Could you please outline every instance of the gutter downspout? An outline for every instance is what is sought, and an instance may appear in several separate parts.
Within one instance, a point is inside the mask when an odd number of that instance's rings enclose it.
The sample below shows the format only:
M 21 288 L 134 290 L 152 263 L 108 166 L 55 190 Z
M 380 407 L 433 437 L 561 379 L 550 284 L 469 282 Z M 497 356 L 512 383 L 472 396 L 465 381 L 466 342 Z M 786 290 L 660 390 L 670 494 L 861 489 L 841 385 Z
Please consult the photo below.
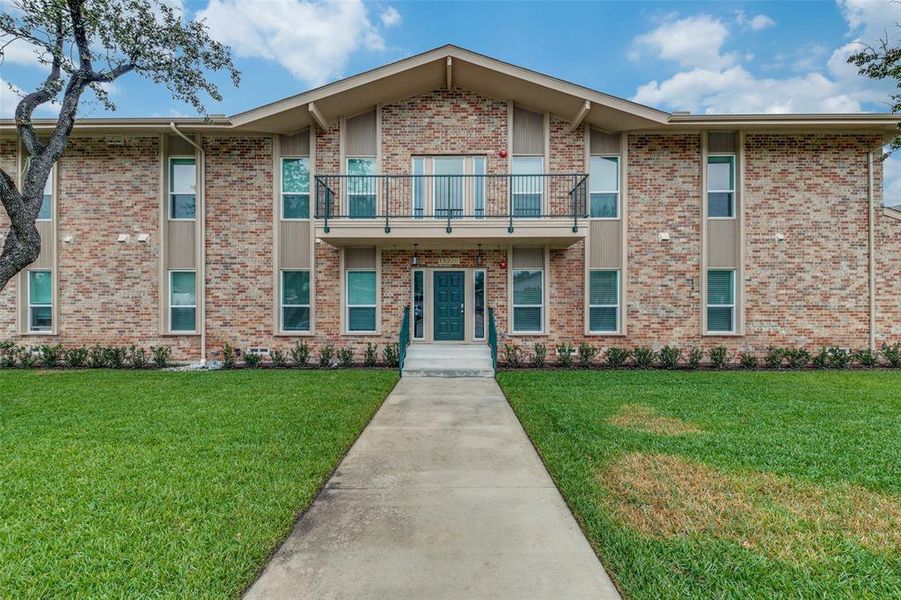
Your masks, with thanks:
M 187 142 L 199 152 L 200 157 L 199 172 L 200 176 L 199 203 L 200 241 L 199 256 L 199 276 L 200 286 L 198 304 L 200 311 L 199 319 L 200 323 L 201 348 L 200 353 L 200 366 L 206 366 L 206 338 L 205 299 L 206 265 L 206 229 L 205 206 L 205 153 L 202 147 L 179 130 L 173 121 L 169 125 L 172 132 Z
M 876 284 L 875 235 L 874 182 L 873 171 L 873 153 L 871 150 L 868 154 L 868 171 L 867 169 L 868 183 L 867 195 L 868 203 L 868 255 L 869 263 L 868 267 L 869 275 L 869 346 L 872 351 L 876 352 L 876 326 L 875 322 L 876 312 L 876 302 L 875 298 Z

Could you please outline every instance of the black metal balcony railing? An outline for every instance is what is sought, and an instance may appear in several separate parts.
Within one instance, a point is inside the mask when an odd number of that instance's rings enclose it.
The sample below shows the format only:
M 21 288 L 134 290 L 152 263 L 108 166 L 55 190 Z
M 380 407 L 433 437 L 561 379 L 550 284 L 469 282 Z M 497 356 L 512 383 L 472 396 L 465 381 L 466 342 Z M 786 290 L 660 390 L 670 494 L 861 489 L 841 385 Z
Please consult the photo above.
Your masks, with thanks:
M 329 233 L 329 222 L 335 218 L 383 221 L 385 233 L 391 233 L 391 219 L 400 218 L 443 222 L 448 233 L 452 232 L 455 221 L 462 219 L 503 219 L 508 221 L 508 232 L 513 233 L 516 219 L 571 219 L 573 231 L 577 231 L 579 219 L 587 218 L 588 206 L 587 175 L 578 173 L 529 175 L 509 174 L 465 175 L 321 175 L 315 177 L 315 218 L 323 220 L 324 232 Z

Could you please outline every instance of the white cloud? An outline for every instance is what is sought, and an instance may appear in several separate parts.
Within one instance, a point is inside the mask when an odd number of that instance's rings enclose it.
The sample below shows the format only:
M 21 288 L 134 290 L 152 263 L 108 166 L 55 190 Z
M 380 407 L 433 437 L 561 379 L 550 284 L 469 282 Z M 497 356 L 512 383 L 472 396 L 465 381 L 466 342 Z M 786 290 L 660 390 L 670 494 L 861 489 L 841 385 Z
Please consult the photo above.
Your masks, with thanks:
M 901 157 L 896 155 L 892 155 L 883 162 L 883 177 L 884 181 L 883 198 L 883 204 L 888 206 L 901 207 Z
M 22 40 L 13 40 L 0 52 L 0 57 L 2 57 L 2 64 L 11 63 L 28 67 L 39 68 L 43 67 L 38 55 L 41 50 L 36 46 Z M 48 58 L 52 55 L 47 53 Z
M 399 12 L 393 7 L 388 6 L 380 15 L 380 20 L 385 27 L 392 27 L 399 24 L 401 22 L 402 18 Z
M 770 17 L 763 14 L 758 14 L 749 20 L 748 23 L 749 28 L 754 31 L 758 31 L 775 25 L 777 23 Z
M 893 39 L 897 39 L 899 32 L 898 24 L 901 23 L 901 7 L 897 2 L 888 0 L 838 0 L 839 7 L 850 28 L 849 34 L 856 39 L 870 44 L 874 44 L 887 34 Z
M 676 61 L 683 67 L 696 67 L 715 68 L 729 66 L 735 62 L 735 56 L 721 54 L 721 48 L 728 34 L 726 26 L 719 20 L 707 15 L 700 15 L 663 23 L 651 32 L 637 36 L 633 42 L 633 50 L 629 57 L 636 60 L 646 53 L 651 53 L 659 58 Z
M 17 86 L 0 78 L 0 118 L 8 119 L 14 117 L 15 111 L 18 104 L 25 92 Z M 59 104 L 55 102 L 43 104 L 36 108 L 35 113 L 36 116 L 50 117 L 56 115 L 59 111 Z
M 231 46 L 238 56 L 261 58 L 276 61 L 287 69 L 297 78 L 311 85 L 318 85 L 338 76 L 352 54 L 362 48 L 370 50 L 384 50 L 385 42 L 377 27 L 372 24 L 367 7 L 361 0 L 210 0 L 209 5 L 196 16 L 206 19 L 213 37 Z M 386 14 L 393 10 L 394 14 L 387 14 L 387 20 L 395 24 L 401 19 L 396 10 L 389 9 L 382 13 L 381 22 L 385 24 Z

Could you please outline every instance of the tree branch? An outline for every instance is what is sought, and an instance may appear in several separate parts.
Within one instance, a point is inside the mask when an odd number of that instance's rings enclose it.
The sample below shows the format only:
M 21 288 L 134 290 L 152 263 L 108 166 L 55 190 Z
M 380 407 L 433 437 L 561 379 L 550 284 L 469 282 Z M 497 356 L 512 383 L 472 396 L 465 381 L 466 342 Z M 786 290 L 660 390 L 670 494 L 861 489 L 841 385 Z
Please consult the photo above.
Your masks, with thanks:
M 33 156 L 40 154 L 44 148 L 34 130 L 31 120 L 33 112 L 37 107 L 53 99 L 57 94 L 60 80 L 64 39 L 64 29 L 61 15 L 58 15 L 56 25 L 56 36 L 53 48 L 53 58 L 50 72 L 41 87 L 37 90 L 25 96 L 19 103 L 16 109 L 15 117 L 17 128 L 27 151 Z

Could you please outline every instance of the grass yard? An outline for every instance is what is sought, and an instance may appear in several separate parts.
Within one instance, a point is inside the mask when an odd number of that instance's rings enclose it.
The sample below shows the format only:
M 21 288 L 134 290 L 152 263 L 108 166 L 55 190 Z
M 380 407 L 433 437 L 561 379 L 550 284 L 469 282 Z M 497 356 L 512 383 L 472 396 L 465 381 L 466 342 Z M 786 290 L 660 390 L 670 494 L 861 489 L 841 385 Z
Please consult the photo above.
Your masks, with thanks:
M 282 540 L 391 389 L 398 377 L 394 371 L 353 370 L 349 371 L 252 371 L 200 373 L 104 371 L 0 372 L 0 598 L 55 597 L 235 597 L 246 587 Z
M 633 598 L 688 597 L 811 597 L 901 598 L 901 372 L 810 372 L 518 371 L 500 373 L 499 381 L 596 551 L 625 594 Z

